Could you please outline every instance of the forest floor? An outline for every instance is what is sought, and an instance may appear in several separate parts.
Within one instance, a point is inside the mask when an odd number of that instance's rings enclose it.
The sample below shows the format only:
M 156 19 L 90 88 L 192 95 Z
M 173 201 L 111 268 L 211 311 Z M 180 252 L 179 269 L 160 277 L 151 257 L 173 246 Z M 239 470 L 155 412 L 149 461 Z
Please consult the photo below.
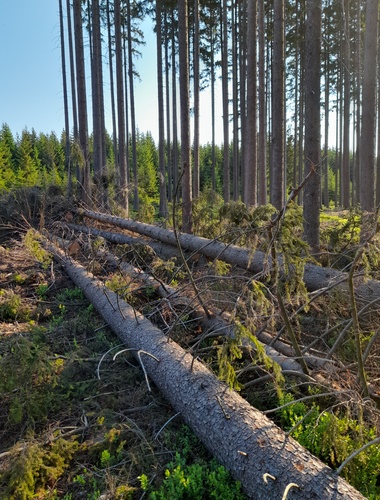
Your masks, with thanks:
M 143 372 L 130 353 L 116 354 L 123 349 L 115 336 L 55 261 L 46 254 L 31 227 L 52 229 L 70 213 L 67 203 L 44 205 L 43 215 L 28 202 L 24 216 L 9 218 L 9 205 L 0 205 L 3 224 L 0 233 L 0 499 L 75 499 L 200 498 L 244 499 L 238 484 L 218 465 L 153 384 L 148 388 Z M 220 375 L 223 356 L 228 356 L 235 371 L 233 382 L 245 398 L 262 411 L 273 409 L 293 399 L 301 401 L 285 410 L 274 412 L 270 417 L 334 469 L 353 451 L 380 434 L 380 413 L 375 402 L 363 400 L 357 379 L 354 341 L 348 336 L 334 356 L 337 369 L 333 372 L 323 369 L 312 375 L 323 382 L 311 391 L 317 398 L 309 407 L 302 399 L 310 395 L 310 385 L 301 382 L 294 375 L 281 382 L 263 361 L 234 354 L 234 347 L 216 336 L 198 345 L 203 330 L 189 313 L 163 305 L 153 289 L 123 275 L 104 259 L 98 257 L 98 251 L 112 250 L 128 262 L 151 271 L 162 281 L 169 280 L 189 298 L 194 296 L 183 268 L 167 261 L 124 247 L 112 248 L 99 238 L 95 243 L 84 236 L 73 239 L 79 245 L 73 249 L 73 256 L 159 326 L 170 330 L 171 337 L 188 350 L 197 344 L 196 355 Z M 231 315 L 246 317 L 275 334 L 281 326 L 281 316 L 270 302 L 258 304 L 258 291 L 252 291 L 252 275 L 220 261 L 212 262 L 203 259 L 192 262 L 192 275 L 209 306 Z M 349 298 L 338 290 L 315 300 L 292 320 L 301 345 L 314 343 L 320 358 L 329 350 L 351 317 Z M 344 476 L 370 499 L 380 498 L 380 449 L 374 445 Z M 378 338 L 372 345 L 366 364 L 367 375 L 375 393 L 380 387 L 380 343 Z M 380 311 L 375 307 L 361 316 L 364 350 L 378 330 Z M 290 314 L 299 307 L 299 303 L 286 302 Z M 190 488 L 191 496 L 183 496 L 185 482 Z M 324 384 L 329 386 L 328 397 L 319 399 L 317 395 L 327 392 Z M 330 335 L 320 339 L 322 333 L 335 326 Z
M 63 271 L 60 265 L 47 258 L 34 239 L 27 236 L 28 225 L 26 219 L 17 217 L 0 229 L 0 499 L 40 499 L 91 500 L 148 498 L 148 493 L 156 490 L 157 498 L 181 498 L 184 480 L 194 489 L 193 498 L 244 498 L 241 488 L 213 458 L 153 384 L 148 388 L 142 370 L 130 354 L 122 353 L 113 361 L 113 356 L 123 349 L 116 337 Z M 103 263 L 97 269 L 106 281 L 115 271 Z M 8 212 L 8 207 L 1 205 L 0 213 Z M 88 264 L 87 256 L 75 256 Z M 171 474 L 166 486 L 161 486 L 165 478 Z

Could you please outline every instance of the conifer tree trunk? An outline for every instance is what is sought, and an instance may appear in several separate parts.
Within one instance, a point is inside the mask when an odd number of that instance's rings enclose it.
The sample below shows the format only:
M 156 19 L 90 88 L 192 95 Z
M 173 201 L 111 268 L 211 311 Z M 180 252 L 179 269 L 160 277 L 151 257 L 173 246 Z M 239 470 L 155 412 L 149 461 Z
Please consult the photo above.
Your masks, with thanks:
M 258 78 L 259 86 L 258 92 L 259 108 L 259 124 L 258 147 L 258 205 L 265 205 L 267 201 L 267 156 L 266 152 L 267 148 L 267 131 L 266 108 L 267 99 L 265 85 L 265 9 L 264 0 L 258 0 L 258 22 L 259 56 L 259 64 L 258 68 L 259 74 Z
M 64 109 L 65 137 L 65 169 L 67 173 L 68 179 L 68 197 L 71 201 L 72 197 L 72 175 L 71 171 L 70 146 L 70 135 L 69 120 L 68 97 L 67 81 L 66 68 L 65 45 L 64 25 L 62 0 L 59 0 L 59 13 L 60 33 L 61 55 L 62 76 L 63 92 Z M 70 10 L 67 14 L 69 16 L 70 14 Z
M 190 134 L 190 102 L 189 79 L 189 70 L 188 27 L 188 4 L 187 0 L 178 0 L 178 26 L 180 79 L 180 97 L 181 119 L 181 145 L 182 189 L 182 230 L 187 233 L 192 233 L 192 194 L 191 171 Z
M 114 68 L 112 50 L 113 44 L 112 42 L 111 25 L 110 0 L 107 0 L 106 6 L 107 24 L 108 48 L 108 58 L 110 81 L 110 90 L 111 106 L 112 128 L 113 152 L 115 166 L 116 168 L 117 162 L 118 149 L 117 142 L 117 137 L 116 114 L 115 98 L 114 79 Z
M 279 210 L 283 207 L 285 198 L 285 159 L 284 136 L 285 118 L 284 97 L 285 75 L 284 33 L 284 0 L 274 0 L 274 5 L 273 9 L 274 17 L 274 32 L 273 55 L 272 67 L 273 81 L 272 104 L 273 102 L 272 119 L 272 153 L 270 193 L 270 202 Z
M 230 200 L 230 173 L 229 144 L 229 103 L 228 80 L 228 23 L 227 0 L 223 0 L 222 3 L 221 29 L 222 43 L 222 94 L 223 116 L 223 175 L 223 189 L 224 201 L 227 202 Z
M 252 0 L 248 2 L 247 11 L 247 111 L 245 137 L 245 150 L 243 188 L 243 199 L 247 207 L 255 206 L 257 202 L 257 106 L 257 73 L 256 69 L 257 65 L 257 52 L 256 48 L 257 44 L 257 4 L 256 0 Z
M 84 53 L 82 18 L 82 4 L 81 0 L 73 0 L 74 25 L 76 72 L 76 83 L 78 102 L 78 134 L 82 157 L 81 174 L 79 181 L 79 190 L 83 202 L 91 207 L 91 192 L 90 169 L 89 155 L 88 134 L 87 111 L 86 82 L 85 72 Z
M 172 24 L 172 38 L 171 42 L 172 60 L 172 87 L 172 100 L 173 104 L 172 109 L 173 137 L 173 152 L 172 156 L 173 160 L 173 173 L 171 185 L 173 190 L 173 199 L 176 192 L 177 193 L 176 197 L 179 198 L 179 161 L 178 154 L 179 150 L 178 137 L 178 127 L 177 112 L 178 108 L 177 103 L 177 73 L 176 50 L 175 36 L 174 23 L 174 10 L 173 8 L 171 20 Z
M 343 208 L 347 209 L 350 205 L 350 118 L 351 96 L 350 73 L 350 43 L 349 20 L 349 0 L 344 0 L 343 3 L 344 10 L 343 14 L 344 18 L 343 51 L 343 95 L 343 148 L 342 161 L 341 184 L 341 203 Z
M 136 118 L 135 109 L 134 86 L 133 61 L 132 39 L 131 16 L 131 0 L 128 0 L 126 5 L 127 7 L 127 27 L 128 63 L 129 93 L 131 123 L 131 136 L 132 158 L 133 189 L 133 207 L 136 212 L 139 210 L 138 177 L 137 155 L 136 132 Z
M 193 70 L 194 74 L 193 78 L 194 90 L 193 88 L 194 116 L 194 128 L 193 151 L 193 196 L 196 200 L 199 196 L 200 189 L 199 152 L 199 138 L 200 102 L 200 85 L 199 62 L 200 54 L 199 56 L 200 46 L 199 23 L 199 0 L 194 0 L 194 30 L 193 53 Z
M 93 161 L 94 175 L 97 186 L 101 196 L 101 202 L 106 208 L 108 204 L 107 183 L 105 178 L 106 162 L 105 137 L 104 95 L 103 90 L 103 65 L 101 41 L 100 15 L 99 0 L 92 0 L 92 13 L 91 17 L 92 25 L 92 63 L 91 67 L 92 79 L 92 103 L 93 125 Z
M 116 61 L 115 59 L 116 71 L 117 101 L 118 127 L 118 177 L 119 199 L 121 204 L 128 214 L 128 196 L 127 173 L 126 139 L 125 136 L 126 132 L 125 109 L 123 70 L 123 56 L 121 35 L 122 37 L 121 23 L 120 0 L 114 0 L 114 12 L 115 34 L 115 45 Z
M 171 115 L 170 90 L 170 69 L 169 46 L 170 39 L 168 29 L 169 31 L 168 14 L 166 9 L 164 15 L 165 37 L 164 45 L 165 61 L 165 82 L 166 90 L 165 94 L 166 108 L 166 135 L 167 181 L 167 201 L 172 203 L 173 195 L 173 175 L 172 154 L 171 131 L 171 122 L 172 124 Z
M 238 37 L 239 33 L 238 22 L 238 7 L 236 4 L 232 4 L 231 12 L 232 50 L 232 101 L 232 127 L 233 129 L 232 136 L 232 195 L 234 200 L 238 200 L 240 194 L 239 189 L 240 184 L 239 143 L 239 124 L 241 104 L 239 101 L 239 84 L 239 80 L 238 61 L 239 44 Z
M 367 0 L 366 5 L 365 41 L 364 46 L 364 62 L 362 102 L 362 123 L 360 147 L 361 156 L 360 167 L 360 200 L 361 208 L 365 211 L 373 211 L 375 199 L 374 194 L 375 179 L 374 175 L 375 149 L 375 107 L 376 97 L 375 93 L 376 85 L 376 72 L 377 50 L 378 39 L 377 35 L 378 29 L 378 0 Z
M 160 217 L 166 218 L 168 214 L 167 211 L 167 200 L 165 166 L 165 146 L 164 141 L 165 133 L 164 114 L 163 75 L 162 60 L 162 27 L 161 0 L 156 0 L 156 39 L 157 61 L 157 80 L 158 102 L 158 132 L 159 136 L 158 140 L 159 160 L 159 193 L 160 197 L 159 212 Z
M 304 188 L 304 203 L 303 207 L 304 221 L 304 236 L 306 240 L 313 252 L 318 252 L 320 245 L 320 205 L 321 201 L 320 196 L 320 153 L 321 149 L 320 110 L 320 71 L 321 49 L 321 0 L 307 0 L 306 4 L 307 10 L 306 33 L 305 101 L 305 176 L 309 173 L 311 168 L 315 169 L 316 175 L 311 176 Z

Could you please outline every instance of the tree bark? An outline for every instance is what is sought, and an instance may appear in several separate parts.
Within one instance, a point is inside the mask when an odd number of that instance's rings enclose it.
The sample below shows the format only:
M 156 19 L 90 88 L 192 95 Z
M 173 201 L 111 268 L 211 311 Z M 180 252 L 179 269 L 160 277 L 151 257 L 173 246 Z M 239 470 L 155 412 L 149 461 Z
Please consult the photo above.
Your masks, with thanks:
M 228 13 L 227 0 L 223 0 L 222 3 L 221 23 L 222 51 L 222 60 L 221 64 L 222 68 L 222 97 L 223 119 L 223 196 L 226 203 L 230 201 L 230 182 L 229 139 L 229 103 L 228 80 L 229 75 L 228 72 L 228 39 L 229 35 L 228 30 Z
M 210 258 L 223 260 L 226 262 L 257 273 L 261 272 L 267 263 L 267 255 L 263 252 L 255 250 L 254 254 L 248 249 L 197 236 L 185 234 L 179 234 L 179 240 L 181 247 L 192 252 L 197 252 Z M 77 213 L 84 216 L 144 235 L 170 245 L 177 246 L 177 241 L 173 231 L 133 220 L 121 218 L 109 215 L 78 209 Z M 348 273 L 341 272 L 330 268 L 325 268 L 312 264 L 305 264 L 304 281 L 308 291 L 312 292 L 335 284 L 341 288 L 347 290 L 347 281 Z M 375 280 L 368 280 L 359 276 L 356 280 L 356 292 L 358 300 L 369 301 L 380 296 L 380 282 Z
M 247 108 L 245 138 L 245 146 L 244 150 L 245 154 L 243 173 L 243 200 L 248 208 L 257 205 L 257 106 L 257 86 L 256 82 L 257 78 L 257 52 L 256 48 L 257 40 L 257 5 L 256 0 L 248 1 L 247 12 Z
M 194 31 L 193 54 L 193 84 L 194 88 L 193 92 L 194 96 L 193 98 L 194 104 L 194 127 L 193 150 L 193 196 L 195 199 L 199 198 L 200 190 L 200 166 L 199 157 L 200 133 L 199 129 L 200 121 L 200 51 L 199 3 L 199 0 L 194 0 Z
M 376 86 L 376 67 L 378 38 L 377 34 L 378 30 L 378 0 L 367 0 L 366 5 L 366 26 L 364 40 L 364 63 L 363 80 L 362 103 L 362 122 L 360 146 L 360 202 L 362 210 L 367 211 L 373 211 L 375 200 L 375 179 L 374 174 L 375 170 L 374 166 L 375 162 L 375 118 L 376 106 L 375 108 L 376 96 L 375 92 Z
M 303 209 L 304 223 L 304 238 L 307 242 L 314 253 L 318 253 L 320 246 L 320 207 L 321 203 L 320 192 L 320 174 L 321 170 L 320 163 L 321 148 L 320 99 L 320 71 L 321 49 L 321 0 L 308 0 L 306 3 L 307 10 L 306 33 L 305 100 L 305 176 L 309 173 L 311 167 L 315 169 L 316 173 L 305 186 L 304 190 L 304 205 Z
M 165 131 L 164 108 L 163 68 L 162 59 L 162 21 L 161 0 L 156 0 L 156 40 L 157 62 L 157 80 L 158 102 L 158 134 L 159 138 L 158 142 L 159 162 L 159 216 L 166 219 L 168 215 L 167 200 L 166 178 L 165 165 Z M 168 180 L 171 186 L 170 176 Z
M 62 78 L 63 90 L 64 113 L 65 133 L 65 170 L 66 170 L 68 179 L 67 184 L 68 193 L 67 194 L 70 201 L 72 198 L 72 174 L 71 169 L 70 148 L 70 135 L 69 120 L 68 97 L 68 93 L 66 69 L 65 46 L 64 21 L 63 16 L 63 9 L 62 0 L 59 0 L 59 13 L 60 33 L 61 55 Z M 67 12 L 67 16 L 70 16 L 70 12 Z
M 273 85 L 272 100 L 273 104 L 272 119 L 272 141 L 273 155 L 271 169 L 272 173 L 270 185 L 270 202 L 279 210 L 283 207 L 285 196 L 285 154 L 284 139 L 285 117 L 284 94 L 285 81 L 284 32 L 284 0 L 274 0 L 273 14 L 274 18 L 273 53 L 272 71 L 273 75 Z
M 123 67 L 123 60 L 121 22 L 120 0 L 114 0 L 114 12 L 115 34 L 115 46 L 116 62 L 115 60 L 116 72 L 117 102 L 118 128 L 118 159 L 117 163 L 118 167 L 118 178 L 119 196 L 120 202 L 127 213 L 129 208 L 128 203 L 127 165 L 126 144 L 125 134 L 126 130 L 125 101 L 124 90 Z
M 79 190 L 81 194 L 81 199 L 89 206 L 91 206 L 91 193 L 90 170 L 89 154 L 88 135 L 87 109 L 86 85 L 84 51 L 82 21 L 82 2 L 79 0 L 74 0 L 73 4 L 74 22 L 75 51 L 76 67 L 76 77 L 78 104 L 78 126 L 79 141 L 82 155 L 81 176 L 79 180 Z
M 343 49 L 343 94 L 343 145 L 342 162 L 341 185 L 341 202 L 342 208 L 347 209 L 350 207 L 350 130 L 351 123 L 350 116 L 351 101 L 350 68 L 350 36 L 349 13 L 349 1 L 347 0 L 342 1 L 343 9 L 343 20 L 344 26 Z
M 128 1 L 126 5 L 127 9 L 127 31 L 128 61 L 129 98 L 130 105 L 131 131 L 132 164 L 133 186 L 133 205 L 134 211 L 138 212 L 139 208 L 138 174 L 137 155 L 136 130 L 136 115 L 135 108 L 134 85 L 134 72 L 133 57 L 132 38 L 134 34 L 132 31 L 131 15 L 132 17 L 131 8 L 131 1 Z
M 182 230 L 188 233 L 192 233 L 192 194 L 191 171 L 190 131 L 190 102 L 189 79 L 188 19 L 188 4 L 187 0 L 179 0 L 178 3 L 179 55 L 180 82 L 179 86 L 180 92 L 181 126 L 181 155 L 182 177 Z
M 265 9 L 264 0 L 258 0 L 258 41 L 259 47 L 258 82 L 259 88 L 258 92 L 259 108 L 259 126 L 258 149 L 258 205 L 264 205 L 267 203 L 267 157 L 266 151 L 267 147 L 267 134 L 266 105 L 267 100 L 265 84 Z
M 116 334 L 129 348 L 140 352 L 146 372 L 177 412 L 181 413 L 184 419 L 214 456 L 240 481 L 248 498 L 262 499 L 279 498 L 290 483 L 296 483 L 300 489 L 292 489 L 292 497 L 314 499 L 360 499 L 365 498 L 331 470 L 275 425 L 265 416 L 216 378 L 208 369 L 175 343 L 168 340 L 164 334 L 113 292 L 107 289 L 81 266 L 64 256 L 63 252 L 56 249 L 55 254 L 74 283 L 82 289 L 87 298 Z M 277 479 L 268 483 L 262 479 L 267 472 Z

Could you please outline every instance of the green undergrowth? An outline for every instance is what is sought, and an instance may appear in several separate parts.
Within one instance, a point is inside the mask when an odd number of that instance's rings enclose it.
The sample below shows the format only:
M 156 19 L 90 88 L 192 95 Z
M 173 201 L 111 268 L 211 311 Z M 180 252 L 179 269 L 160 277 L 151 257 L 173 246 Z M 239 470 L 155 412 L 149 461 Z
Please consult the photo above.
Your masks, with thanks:
M 140 498 L 144 491 L 147 498 L 170 498 L 174 500 L 184 498 L 243 498 L 240 485 L 233 480 L 224 468 L 215 462 L 192 432 L 178 419 L 167 425 L 174 412 L 154 387 L 149 393 L 141 369 L 129 354 L 120 355 L 113 362 L 113 356 L 122 349 L 114 335 L 106 329 L 79 289 L 68 287 L 52 295 L 52 289 L 46 288 L 35 294 L 36 300 L 48 303 L 51 311 L 43 316 L 43 324 L 36 322 L 21 333 L 0 337 L 0 455 L 0 499 L 5 500 L 57 499 L 72 500 L 80 498 L 96 500 L 105 495 L 116 500 Z M 227 497 L 222 495 L 223 491 L 230 492 Z
M 215 460 L 210 457 L 203 446 L 187 426 L 183 425 L 180 429 L 180 434 L 175 444 L 177 450 L 173 459 L 166 465 L 163 482 L 161 477 L 157 480 L 150 474 L 142 474 L 139 478 L 141 487 L 150 500 L 165 500 L 170 499 L 177 500 L 181 499 L 188 500 L 201 500 L 208 498 L 223 500 L 242 500 L 246 498 L 242 491 L 241 483 L 232 479 L 228 471 Z M 170 440 L 174 437 L 168 432 L 164 438 Z
M 375 428 L 367 426 L 359 410 L 356 411 L 356 415 L 352 415 L 348 408 L 341 408 L 337 413 L 329 408 L 325 409 L 315 403 L 309 406 L 301 401 L 287 406 L 277 411 L 276 419 L 285 431 L 291 431 L 291 436 L 312 453 L 332 468 L 336 469 L 355 451 L 375 438 L 377 433 Z M 341 476 L 368 498 L 374 500 L 380 498 L 380 445 L 372 445 L 351 460 L 342 470 Z M 278 400 L 279 406 L 294 401 L 294 395 L 286 393 Z

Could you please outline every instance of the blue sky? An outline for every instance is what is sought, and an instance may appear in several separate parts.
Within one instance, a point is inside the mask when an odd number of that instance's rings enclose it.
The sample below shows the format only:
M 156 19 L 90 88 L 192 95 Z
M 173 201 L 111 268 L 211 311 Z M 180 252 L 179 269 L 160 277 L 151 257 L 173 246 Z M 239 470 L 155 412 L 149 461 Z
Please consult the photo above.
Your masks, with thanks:
M 60 64 L 59 29 L 57 10 L 58 1 L 50 0 L 0 0 L 0 64 L 1 69 L 0 92 L 0 122 L 8 124 L 14 134 L 20 133 L 26 126 L 29 130 L 34 127 L 37 132 L 49 132 L 53 130 L 59 133 L 63 128 L 64 121 L 62 99 L 62 84 Z
M 49 133 L 54 130 L 59 136 L 64 127 L 64 122 L 58 8 L 58 0 L 0 0 L 0 62 L 1 68 L 0 91 L 0 124 L 7 123 L 14 135 L 21 133 L 24 128 L 35 129 L 37 133 Z M 157 140 L 156 60 L 156 47 L 151 23 L 147 22 L 144 26 L 147 42 L 142 58 L 135 62 L 142 80 L 135 82 L 136 116 L 138 129 L 142 132 L 150 131 Z M 210 113 L 208 95 L 203 93 L 201 104 L 201 144 L 211 140 L 211 129 L 208 117 Z M 111 133 L 109 106 L 106 102 L 107 128 Z M 105 73 L 105 85 L 108 85 L 108 75 Z M 221 124 L 221 118 L 217 117 L 217 125 Z M 221 134 L 216 140 L 221 143 Z M 89 114 L 90 128 L 91 119 Z

